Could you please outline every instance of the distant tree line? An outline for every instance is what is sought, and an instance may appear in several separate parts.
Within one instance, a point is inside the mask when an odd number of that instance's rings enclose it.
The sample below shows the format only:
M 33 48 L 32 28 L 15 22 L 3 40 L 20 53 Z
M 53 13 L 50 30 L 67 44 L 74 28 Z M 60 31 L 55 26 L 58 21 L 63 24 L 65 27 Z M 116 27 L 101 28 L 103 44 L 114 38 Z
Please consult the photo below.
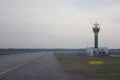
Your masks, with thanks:
M 0 49 L 0 54 L 6 54 L 11 53 L 15 53 L 28 52 L 59 52 L 57 53 L 61 52 L 60 53 L 62 52 L 65 53 L 63 52 L 68 53 L 76 53 L 85 54 L 86 53 L 86 49 L 63 49 L 65 48 L 61 49 L 28 49 L 30 48 L 26 49 L 18 49 L 11 48 L 7 49 Z M 109 53 L 112 54 L 120 54 L 120 49 L 109 49 Z
M 85 49 L 15 49 L 9 48 L 11 49 L 0 49 L 0 52 L 52 52 L 59 51 L 57 52 L 62 51 L 67 51 L 76 52 L 85 51 Z

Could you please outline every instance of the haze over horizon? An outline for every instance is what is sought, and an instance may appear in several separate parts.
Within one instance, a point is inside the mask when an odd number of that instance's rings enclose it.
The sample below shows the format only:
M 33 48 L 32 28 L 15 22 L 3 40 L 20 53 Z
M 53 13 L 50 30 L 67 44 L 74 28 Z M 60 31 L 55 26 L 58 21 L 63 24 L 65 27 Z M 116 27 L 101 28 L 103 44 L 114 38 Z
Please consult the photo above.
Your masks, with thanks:
M 93 25 L 91 25 L 95 22 L 101 23 L 99 35 L 99 46 L 101 47 L 116 48 L 120 48 L 120 36 L 119 38 L 120 32 L 120 0 L 0 0 L 0 48 L 80 48 L 93 47 L 94 45 L 94 35 L 92 29 Z

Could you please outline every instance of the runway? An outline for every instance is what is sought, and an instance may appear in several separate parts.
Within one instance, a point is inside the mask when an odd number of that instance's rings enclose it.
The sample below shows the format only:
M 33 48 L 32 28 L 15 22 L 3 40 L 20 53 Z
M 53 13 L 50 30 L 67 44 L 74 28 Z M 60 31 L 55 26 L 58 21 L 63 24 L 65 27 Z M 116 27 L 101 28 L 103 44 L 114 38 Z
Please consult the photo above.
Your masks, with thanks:
M 36 53 L 25 53 L 17 54 L 5 55 L 1 55 L 0 58 L 0 80 L 78 80 L 73 77 L 67 75 L 64 71 L 61 66 L 58 62 L 56 58 L 53 54 L 53 53 L 38 52 Z M 81 80 L 83 80 L 82 78 Z

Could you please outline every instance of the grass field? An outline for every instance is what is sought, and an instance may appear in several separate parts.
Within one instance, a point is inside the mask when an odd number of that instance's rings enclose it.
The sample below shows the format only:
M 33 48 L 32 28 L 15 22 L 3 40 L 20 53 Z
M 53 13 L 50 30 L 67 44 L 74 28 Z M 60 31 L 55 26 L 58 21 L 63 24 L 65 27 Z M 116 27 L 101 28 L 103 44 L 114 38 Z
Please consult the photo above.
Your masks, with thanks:
M 79 75 L 85 77 L 95 80 L 120 80 L 120 57 L 94 57 L 84 56 L 80 56 L 76 54 L 70 53 L 71 54 L 67 53 L 56 53 L 54 54 L 60 63 L 63 67 L 65 71 L 70 73 L 73 74 Z M 103 61 L 103 64 L 101 65 L 91 65 L 90 66 L 89 61 Z

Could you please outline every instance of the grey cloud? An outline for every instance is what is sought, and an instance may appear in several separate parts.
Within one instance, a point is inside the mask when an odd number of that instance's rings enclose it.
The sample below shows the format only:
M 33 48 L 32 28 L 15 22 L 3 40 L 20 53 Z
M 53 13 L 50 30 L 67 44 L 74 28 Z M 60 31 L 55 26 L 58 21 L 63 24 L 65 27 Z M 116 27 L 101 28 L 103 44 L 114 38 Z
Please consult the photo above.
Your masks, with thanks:
M 115 10 L 113 9 L 120 6 L 113 7 L 119 4 L 120 2 L 116 0 L 66 0 L 1 0 L 0 3 L 0 30 L 0 35 L 1 39 L 0 41 L 1 45 L 0 47 L 19 47 L 17 48 L 24 47 L 39 47 L 40 45 L 45 46 L 51 48 L 59 47 L 72 48 L 76 48 L 83 47 L 92 46 L 93 39 L 92 27 L 90 22 L 90 18 L 94 18 L 96 16 L 101 18 L 104 17 L 104 23 L 107 23 L 103 25 L 102 25 L 104 29 L 104 31 L 100 34 L 104 33 L 104 35 L 106 35 L 110 36 L 112 34 L 107 34 L 110 33 L 105 31 L 109 28 L 104 27 L 105 26 L 109 26 L 113 35 L 120 34 L 118 33 L 113 33 L 116 28 L 114 30 L 113 26 L 109 25 L 109 21 L 112 25 L 116 22 L 117 30 L 118 28 L 119 22 L 116 21 L 117 20 L 119 21 L 119 18 L 114 20 L 112 22 L 108 19 L 113 18 L 117 18 L 118 14 L 118 9 Z M 110 44 L 114 44 L 113 48 L 114 47 L 119 47 L 119 45 L 114 46 L 118 43 L 117 42 L 113 42 Z M 104 36 L 101 37 L 103 40 L 105 37 L 106 41 L 108 37 Z M 115 11 L 114 14 L 113 12 L 112 14 L 110 10 Z M 106 15 L 109 13 L 111 13 L 110 15 Z

